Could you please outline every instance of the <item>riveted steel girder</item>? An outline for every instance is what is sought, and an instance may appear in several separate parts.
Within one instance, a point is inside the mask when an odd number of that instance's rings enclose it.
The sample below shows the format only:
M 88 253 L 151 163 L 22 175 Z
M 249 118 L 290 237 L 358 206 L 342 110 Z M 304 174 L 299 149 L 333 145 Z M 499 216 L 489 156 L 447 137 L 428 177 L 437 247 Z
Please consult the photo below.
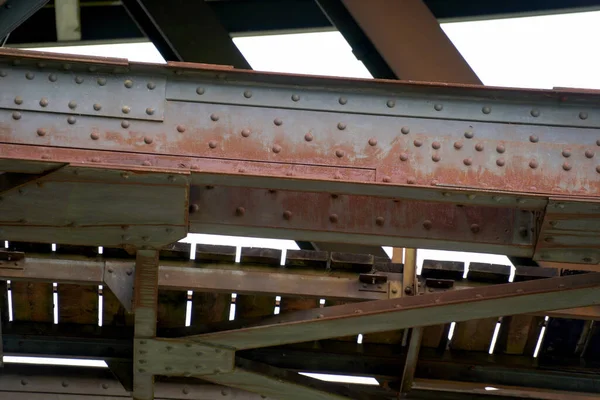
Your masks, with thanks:
M 102 245 L 102 239 L 117 245 L 160 245 L 184 236 L 187 231 L 284 237 L 292 239 L 493 252 L 544 260 L 593 264 L 600 263 L 600 246 L 596 223 L 600 193 L 600 97 L 594 92 L 528 90 L 283 75 L 185 63 L 154 65 L 129 63 L 125 60 L 71 57 L 3 49 L 0 60 L 0 169 L 7 172 L 39 174 L 63 164 L 68 176 L 49 174 L 51 192 L 29 183 L 35 199 L 56 197 L 57 208 L 83 210 L 79 213 L 42 214 L 25 198 L 9 192 L 0 208 L 9 218 L 0 219 L 2 237 L 55 242 L 54 232 L 63 240 Z M 75 180 L 85 194 L 98 186 L 82 186 L 92 180 L 107 183 L 102 199 L 115 198 L 110 203 L 92 202 L 82 194 L 64 197 Z M 145 190 L 138 185 L 121 200 L 120 193 L 145 176 L 155 191 L 139 201 Z M 546 214 L 548 207 L 573 211 L 578 218 L 567 222 L 554 212 Z M 132 209 L 133 205 L 171 212 L 150 214 L 147 221 Z M 115 224 L 125 220 L 135 234 L 124 233 Z M 174 192 L 162 191 L 164 181 Z M 99 205 L 107 207 L 102 213 L 94 212 Z M 79 215 L 96 215 L 91 221 Z M 93 176 L 85 175 L 94 166 Z

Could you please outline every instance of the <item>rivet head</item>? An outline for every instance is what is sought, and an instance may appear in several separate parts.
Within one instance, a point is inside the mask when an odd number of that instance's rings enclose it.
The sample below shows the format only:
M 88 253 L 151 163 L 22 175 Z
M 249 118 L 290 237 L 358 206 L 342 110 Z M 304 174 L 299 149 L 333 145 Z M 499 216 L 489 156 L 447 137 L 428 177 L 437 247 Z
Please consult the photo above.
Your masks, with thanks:
M 596 167 L 596 172 L 599 173 L 600 173 L 600 165 Z
M 314 139 L 313 135 L 310 133 L 306 133 L 304 137 L 305 141 L 310 142 Z
M 186 127 L 183 125 L 178 125 L 177 124 L 176 129 L 179 133 L 184 133 L 186 131 Z
M 532 109 L 530 113 L 532 117 L 539 117 L 540 115 L 540 111 L 537 109 Z
M 421 147 L 423 144 L 422 140 L 417 139 L 416 141 L 415 139 L 413 143 L 415 147 Z
M 531 160 L 529 163 L 530 168 L 534 169 L 538 167 L 539 164 L 538 163 L 536 160 Z
M 131 80 L 125 80 L 124 85 L 127 88 L 132 88 L 133 86 L 133 81 Z
M 463 161 L 464 165 L 468 166 L 472 165 L 472 159 L 470 158 L 465 158 Z
M 90 135 L 91 139 L 94 140 L 98 140 L 99 138 L 99 134 L 96 132 L 92 132 Z
M 154 90 L 156 88 L 156 84 L 153 82 L 148 82 L 147 85 L 146 85 L 149 90 Z
M 272 147 L 272 151 L 275 153 L 280 153 L 282 149 L 282 147 L 281 146 L 276 144 Z
M 458 150 L 462 149 L 463 145 L 463 143 L 459 141 L 454 143 L 454 147 L 457 151 Z
M 71 64 L 65 63 L 66 64 L 62 64 L 64 65 L 62 66 L 64 70 L 68 71 L 72 69 L 72 68 Z
M 407 184 L 415 184 L 416 182 L 416 178 L 412 177 L 408 177 L 410 178 L 407 178 Z
M 503 154 L 505 151 L 506 150 L 504 145 L 498 145 L 496 149 L 497 152 L 501 154 Z
M 274 124 L 277 126 L 281 126 L 283 122 L 280 118 L 277 118 L 274 120 Z
M 411 133 L 410 132 L 410 128 L 408 127 L 402 127 L 401 129 L 401 133 L 406 135 L 407 134 Z
M 284 219 L 289 220 L 292 218 L 292 212 L 288 210 L 286 210 L 285 212 L 284 210 L 283 217 Z
M 92 159 L 91 157 L 91 162 L 96 162 L 94 163 L 100 162 L 100 158 L 98 157 L 93 157 Z
M 88 69 L 89 72 L 95 72 L 97 71 L 97 67 L 95 66 L 89 66 Z
M 337 128 L 340 130 L 345 130 L 346 128 L 346 124 L 341 122 L 337 124 Z
M 12 118 L 15 120 L 20 120 L 22 116 L 21 112 L 16 111 L 12 113 Z
M 142 165 L 145 166 L 150 166 L 152 165 L 151 161 L 147 160 L 146 160 L 142 162 Z
M 372 146 L 376 146 L 378 142 L 377 139 L 373 138 L 370 138 L 368 141 L 369 145 Z
M 199 95 L 203 95 L 205 93 L 205 89 L 201 87 L 197 87 L 196 92 Z
M 243 216 L 245 213 L 245 208 L 243 207 L 237 207 L 235 213 L 238 216 Z
M 71 109 L 75 109 L 77 106 L 77 102 L 73 101 L 71 101 L 68 103 L 68 107 Z
M 126 114 L 130 113 L 131 109 L 129 106 L 123 106 L 122 109 L 122 113 Z
M 485 106 L 482 108 L 482 112 L 485 114 L 490 114 L 491 112 L 491 108 L 487 106 Z
M 545 238 L 544 241 L 550 243 L 554 242 L 554 237 L 550 236 L 549 236 Z
M 388 100 L 386 103 L 386 104 L 388 108 L 392 108 L 395 107 L 395 103 L 396 104 L 394 100 Z
M 194 213 L 198 211 L 199 211 L 199 205 L 197 204 L 191 204 L 189 207 L 189 211 L 190 213 Z
M 102 108 L 102 106 L 100 104 L 96 103 L 93 105 L 93 109 L 96 111 L 100 111 Z
M 567 158 L 571 156 L 572 154 L 570 149 L 564 149 L 562 152 L 563 157 Z
M 474 132 L 470 131 L 465 131 L 464 136 L 466 137 L 464 138 L 472 139 L 474 136 Z
M 384 176 L 382 179 L 383 182 L 387 183 L 391 182 L 391 178 L 388 176 Z
M 243 95 L 246 98 L 251 98 L 253 93 L 251 93 L 253 92 L 248 90 L 244 92 Z
M 477 145 L 476 143 L 475 149 L 480 152 L 484 150 L 484 145 L 482 143 L 478 143 Z
M 501 167 L 505 165 L 505 160 L 502 158 L 500 158 L 496 160 L 496 164 Z
M 428 220 L 426 220 L 423 222 L 423 226 L 426 230 L 430 230 L 432 227 L 432 221 Z
M 300 96 L 296 94 L 293 94 L 291 97 L 292 101 L 297 102 L 300 100 Z
M 401 153 L 399 158 L 400 158 L 401 161 L 407 161 L 408 159 L 408 154 L 406 153 Z
M 596 142 L 596 145 L 599 146 L 600 146 L 600 140 L 599 138 Z
M 586 120 L 588 117 L 588 113 L 583 111 L 579 113 L 579 118 L 582 120 Z
M 82 84 L 84 82 L 84 78 L 79 76 L 75 77 L 75 82 L 78 84 Z
M 37 135 L 41 137 L 45 136 L 47 133 L 46 129 L 44 128 L 38 128 L 37 131 Z
M 21 385 L 25 386 L 26 385 L 28 384 L 28 381 L 24 379 L 21 380 Z
M 434 154 L 432 157 L 432 161 L 435 162 L 439 162 L 441 160 L 441 156 L 438 154 Z
M 182 391 L 183 394 L 189 394 L 189 389 L 187 388 L 183 388 Z
M 564 162 L 562 166 L 563 170 L 568 171 L 572 169 L 572 167 L 570 163 L 566 162 Z
M 537 143 L 539 141 L 539 137 L 535 135 L 531 135 L 529 138 L 530 142 L 535 143 Z
M 585 153 L 586 158 L 589 158 L 590 159 L 594 157 L 595 153 L 591 150 L 586 150 Z
M 339 104 L 343 105 L 347 104 L 347 99 L 345 97 L 341 97 L 339 99 L 338 98 Z
M 20 96 L 16 96 L 14 99 L 14 103 L 18 105 L 21 105 L 23 102 L 23 98 Z
M 153 138 L 149 136 L 145 136 L 144 138 L 144 142 L 147 144 L 152 144 L 153 142 Z
M 217 142 L 215 140 L 211 140 L 210 142 L 209 140 L 209 148 L 214 149 L 217 147 Z
M 105 78 L 102 77 L 97 79 L 97 84 L 101 86 L 105 86 L 107 82 L 106 78 Z
M 27 72 L 26 74 L 26 78 L 29 80 L 33 80 L 35 77 L 35 75 L 31 72 Z
M 384 225 L 384 218 L 380 216 L 376 218 L 376 224 L 380 226 Z
M 435 103 L 434 108 L 437 111 L 441 111 L 443 109 L 443 105 L 441 104 L 436 104 Z
M 477 224 L 472 224 L 470 228 L 473 233 L 478 233 L 480 230 L 480 226 Z
M 436 141 L 435 140 L 432 144 L 432 148 L 438 150 L 436 149 L 440 149 L 441 145 L 441 143 Z
M 329 217 L 330 222 L 333 223 L 337 223 L 338 221 L 338 215 L 336 214 L 331 214 Z
M 336 150 L 336 152 L 335 153 L 338 158 L 340 158 L 344 157 L 345 153 L 343 150 Z
M 48 106 L 49 102 L 49 100 L 48 99 L 44 97 L 45 98 L 43 98 L 39 101 L 39 105 L 42 107 L 44 107 Z
M 154 108 L 149 108 L 151 107 L 147 108 L 146 107 L 146 111 L 145 109 L 147 115 L 153 115 L 155 112 Z
M 250 136 L 251 131 L 248 129 L 243 129 L 241 132 L 242 137 L 245 137 L 246 138 Z
M 107 383 L 103 383 L 102 386 L 103 389 L 107 389 L 109 388 L 109 384 Z
M 67 118 L 67 122 L 72 125 L 76 123 L 76 118 L 74 116 L 70 116 Z
M 124 128 L 129 128 L 130 124 L 130 122 L 126 120 L 125 120 L 121 122 L 121 126 Z

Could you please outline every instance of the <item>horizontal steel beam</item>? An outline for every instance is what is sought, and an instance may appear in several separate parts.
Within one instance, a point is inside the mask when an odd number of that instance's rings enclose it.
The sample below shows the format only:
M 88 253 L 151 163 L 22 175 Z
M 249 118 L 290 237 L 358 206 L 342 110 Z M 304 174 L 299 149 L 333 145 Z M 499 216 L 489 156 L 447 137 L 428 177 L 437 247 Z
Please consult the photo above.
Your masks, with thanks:
M 597 228 L 585 222 L 598 217 L 595 203 L 600 197 L 598 149 L 600 142 L 600 109 L 596 92 L 525 90 L 283 75 L 185 63 L 154 65 L 130 63 L 125 60 L 63 56 L 2 49 L 0 56 L 0 117 L 5 123 L 0 135 L 0 169 L 9 172 L 39 174 L 63 164 L 67 167 L 25 187 L 23 196 L 13 191 L 5 196 L 1 209 L 0 234 L 8 239 L 132 246 L 167 244 L 191 232 L 278 236 L 292 239 L 493 252 L 552 261 L 600 264 Z M 90 182 L 105 184 L 105 199 L 123 192 L 121 202 L 93 201 L 84 195 L 98 190 Z M 131 209 L 143 193 L 146 206 L 164 211 L 144 218 Z M 40 214 L 31 198 L 48 199 L 43 206 L 56 209 L 56 214 Z M 130 227 L 132 234 L 121 232 L 118 220 Z M 578 214 L 574 222 L 565 221 L 566 212 Z M 552 218 L 542 218 L 548 207 L 552 208 Z M 207 211 L 204 206 L 220 202 Z
M 360 274 L 356 273 L 331 271 L 324 268 L 320 271 L 312 270 L 273 268 L 257 265 L 253 266 L 231 263 L 205 263 L 160 261 L 159 272 L 159 289 L 187 291 L 269 295 L 280 296 L 323 298 L 354 301 L 388 299 L 392 290 L 397 291 L 401 281 L 401 273 L 378 272 L 385 282 L 370 283 L 360 281 Z M 122 277 L 119 282 L 129 284 L 130 292 L 134 281 L 123 281 L 123 277 L 131 276 L 136 262 L 111 259 L 102 260 L 84 259 L 80 257 L 64 258 L 25 257 L 6 265 L 0 260 L 0 280 L 55 282 L 61 284 L 100 285 L 110 282 L 114 275 Z M 113 289 L 117 283 L 108 286 Z
M 528 313 L 597 304 L 600 293 L 600 273 L 594 273 L 533 281 L 495 285 L 476 289 L 445 292 L 425 295 L 344 305 L 294 312 L 267 318 L 257 324 L 251 325 L 245 328 L 192 336 L 187 339 L 209 344 L 223 346 L 240 350 L 345 336 L 388 331 L 419 326 L 426 326 L 513 314 L 517 309 L 519 313 Z

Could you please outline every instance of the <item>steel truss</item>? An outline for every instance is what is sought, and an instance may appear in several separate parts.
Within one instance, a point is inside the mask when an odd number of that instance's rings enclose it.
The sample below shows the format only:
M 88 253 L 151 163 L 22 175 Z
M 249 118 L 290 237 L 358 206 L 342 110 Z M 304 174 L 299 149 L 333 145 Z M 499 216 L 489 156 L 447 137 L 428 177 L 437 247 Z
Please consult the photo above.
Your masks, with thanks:
M 367 281 L 314 276 L 314 285 L 300 295 L 321 296 L 321 285 L 334 297 L 365 302 L 288 313 L 254 322 L 233 322 L 199 334 L 177 337 L 156 337 L 157 294 L 160 286 L 229 291 L 236 285 L 247 285 L 248 292 L 283 293 L 279 285 L 264 283 L 260 271 L 249 270 L 239 282 L 223 268 L 188 270 L 184 267 L 160 265 L 159 250 L 193 232 L 229 234 L 352 243 L 491 252 L 543 261 L 595 265 L 600 263 L 599 228 L 600 164 L 596 154 L 600 145 L 600 115 L 597 93 L 503 89 L 474 86 L 336 79 L 262 73 L 186 63 L 151 65 L 112 59 L 72 57 L 3 50 L 0 54 L 0 167 L 1 171 L 0 236 L 9 240 L 124 248 L 137 256 L 135 261 L 76 262 L 90 274 L 72 274 L 72 264 L 15 254 L 5 258 L 13 265 L 2 269 L 3 278 L 55 280 L 62 274 L 67 282 L 95 284 L 104 282 L 135 315 L 133 392 L 136 399 L 152 400 L 155 375 L 193 377 L 277 398 L 306 399 L 374 398 L 356 388 L 316 383 L 297 374 L 244 358 L 239 351 L 348 335 L 412 328 L 416 347 L 422 326 L 523 313 L 549 312 L 593 314 L 593 310 L 565 310 L 598 304 L 600 274 L 596 273 L 400 297 L 415 291 L 414 256 L 403 277 L 394 272 L 363 277 Z M 268 275 L 282 285 L 292 274 Z M 360 291 L 372 278 L 371 291 Z M 321 262 L 332 263 L 329 253 Z M 415 367 L 409 361 L 405 374 Z M 53 274 L 43 276 L 50 265 Z

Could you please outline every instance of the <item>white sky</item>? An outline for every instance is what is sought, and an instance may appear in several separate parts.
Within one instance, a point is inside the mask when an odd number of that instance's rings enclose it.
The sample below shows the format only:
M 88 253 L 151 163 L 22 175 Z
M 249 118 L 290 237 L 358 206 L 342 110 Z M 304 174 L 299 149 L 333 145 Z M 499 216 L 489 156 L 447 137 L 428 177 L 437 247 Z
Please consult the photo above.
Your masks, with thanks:
M 600 35 L 600 11 L 559 15 L 442 24 L 444 30 L 471 66 L 486 85 L 538 88 L 571 87 L 600 89 L 600 58 L 595 45 Z M 236 44 L 255 70 L 350 77 L 371 77 L 363 64 L 354 57 L 349 46 L 339 32 L 330 32 L 234 38 Z M 126 58 L 132 61 L 139 61 L 163 63 L 163 59 L 151 43 L 67 47 L 36 49 L 46 51 Z M 244 238 L 228 238 L 209 235 L 194 235 L 185 241 L 219 244 L 279 248 L 297 248 L 294 242 L 285 240 L 267 240 Z M 440 251 L 420 250 L 418 258 L 419 266 L 424 258 L 464 261 L 474 261 L 510 264 L 505 256 Z

